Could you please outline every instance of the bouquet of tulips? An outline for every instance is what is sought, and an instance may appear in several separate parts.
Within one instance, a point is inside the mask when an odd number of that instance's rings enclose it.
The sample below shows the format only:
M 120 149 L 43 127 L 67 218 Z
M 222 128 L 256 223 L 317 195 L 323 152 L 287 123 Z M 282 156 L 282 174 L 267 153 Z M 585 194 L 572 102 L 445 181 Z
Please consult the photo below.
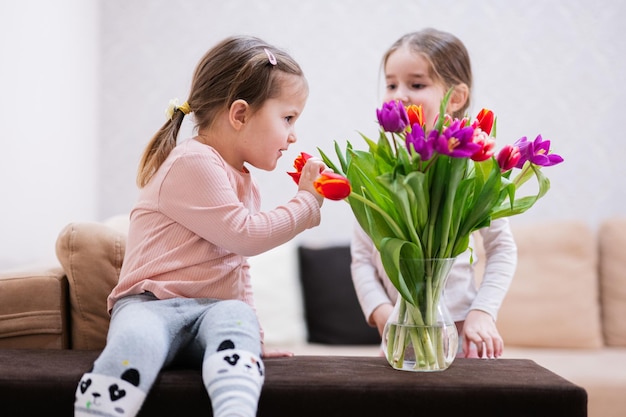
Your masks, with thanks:
M 492 220 L 525 212 L 549 190 L 550 183 L 540 168 L 561 163 L 564 159 L 550 151 L 550 141 L 538 136 L 531 142 L 525 136 L 495 153 L 495 117 L 492 111 L 483 108 L 475 119 L 453 119 L 445 113 L 450 93 L 442 101 L 439 114 L 431 130 L 426 130 L 421 107 L 413 105 L 406 108 L 399 102 L 387 102 L 376 112 L 380 128 L 378 141 L 374 141 L 361 134 L 368 146 L 369 150 L 356 150 L 349 141 L 343 151 L 335 141 L 335 150 L 339 163 L 335 163 L 319 148 L 323 161 L 341 178 L 346 177 L 352 187 L 347 199 L 359 224 L 369 236 L 380 253 L 385 271 L 405 302 L 418 310 L 412 318 L 416 323 L 430 325 L 437 300 L 427 292 L 437 287 L 436 276 L 401 270 L 401 258 L 411 258 L 427 260 L 455 257 L 468 249 L 471 233 L 490 224 Z M 537 193 L 525 196 L 518 195 L 518 189 L 533 176 L 537 181 Z

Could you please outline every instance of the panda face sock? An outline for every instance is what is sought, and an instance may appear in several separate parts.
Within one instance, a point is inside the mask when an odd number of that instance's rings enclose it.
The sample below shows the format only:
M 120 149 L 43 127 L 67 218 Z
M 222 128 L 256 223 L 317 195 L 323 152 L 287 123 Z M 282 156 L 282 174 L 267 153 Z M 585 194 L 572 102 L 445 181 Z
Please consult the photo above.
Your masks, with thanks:
M 137 387 L 139 383 L 139 375 L 137 371 L 133 369 L 129 369 L 119 378 L 98 374 L 88 373 L 84 374 L 76 390 L 75 413 L 75 417 L 91 416 L 95 415 L 109 417 L 135 417 L 145 400 L 146 394 Z
M 258 401 L 264 380 L 264 367 L 262 362 L 258 357 L 247 351 L 235 349 L 225 349 L 206 357 L 203 363 L 203 379 L 211 400 L 214 417 L 229 416 L 254 417 L 256 414 Z

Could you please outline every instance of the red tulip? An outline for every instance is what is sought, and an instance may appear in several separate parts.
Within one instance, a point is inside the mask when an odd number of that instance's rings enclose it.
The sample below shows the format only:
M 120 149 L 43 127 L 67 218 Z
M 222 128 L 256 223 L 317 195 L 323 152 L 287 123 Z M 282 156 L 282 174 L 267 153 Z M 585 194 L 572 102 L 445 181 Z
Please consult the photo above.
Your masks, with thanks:
M 482 131 L 486 132 L 489 135 L 491 132 L 494 122 L 495 117 L 493 111 L 483 108 L 477 116 L 478 127 L 480 127 Z
M 332 200 L 342 200 L 349 196 L 351 192 L 351 186 L 348 179 L 336 173 L 329 172 L 321 174 L 314 182 L 314 186 L 318 193 L 319 193 L 326 198 Z
M 299 184 L 300 176 L 301 176 L 301 172 L 308 159 L 313 156 L 302 151 L 299 156 L 295 158 L 294 163 L 295 172 L 288 172 L 286 173 L 292 177 L 296 184 Z
M 520 148 L 517 146 L 506 144 L 497 155 L 496 159 L 500 168 L 502 172 L 506 172 L 510 170 L 516 166 L 521 157 Z
M 484 161 L 490 158 L 494 154 L 495 150 L 495 139 L 488 136 L 486 132 L 480 130 L 476 130 L 475 135 L 473 141 L 481 146 L 481 148 L 471 156 L 471 159 L 475 161 Z M 477 135 L 476 132 L 480 132 Z
M 424 126 L 423 115 L 423 110 L 421 105 L 410 104 L 412 105 L 407 106 L 406 109 L 410 124 L 412 127 L 415 123 L 422 127 Z

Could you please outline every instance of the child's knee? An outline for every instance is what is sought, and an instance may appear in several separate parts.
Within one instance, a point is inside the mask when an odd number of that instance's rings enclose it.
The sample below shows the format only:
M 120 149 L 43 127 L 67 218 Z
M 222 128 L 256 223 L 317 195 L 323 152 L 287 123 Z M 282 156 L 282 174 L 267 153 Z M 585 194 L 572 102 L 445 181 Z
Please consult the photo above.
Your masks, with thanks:
M 239 300 L 222 300 L 214 305 L 215 314 L 228 318 L 232 320 L 250 323 L 256 323 L 257 319 L 256 314 L 252 308 L 246 303 Z
M 212 306 L 203 320 L 198 336 L 208 355 L 220 350 L 219 344 L 226 340 L 230 340 L 240 349 L 256 353 L 260 355 L 261 351 L 260 329 L 257 317 L 255 313 L 249 305 L 243 302 L 235 300 L 223 300 Z

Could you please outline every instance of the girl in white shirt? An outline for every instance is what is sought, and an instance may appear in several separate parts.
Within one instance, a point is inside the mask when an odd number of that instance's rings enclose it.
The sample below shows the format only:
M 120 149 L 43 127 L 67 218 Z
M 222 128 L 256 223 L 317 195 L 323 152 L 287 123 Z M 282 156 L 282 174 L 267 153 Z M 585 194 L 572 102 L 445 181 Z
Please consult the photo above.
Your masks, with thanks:
M 456 119 L 464 117 L 470 103 L 472 76 L 469 54 L 461 41 L 452 34 L 432 29 L 426 29 L 403 36 L 397 40 L 385 54 L 382 61 L 386 86 L 384 101 L 399 100 L 406 106 L 413 104 L 422 106 L 427 129 L 432 129 L 442 100 L 449 89 L 453 89 L 446 112 Z M 514 274 L 517 260 L 517 250 L 507 218 L 492 221 L 490 227 L 480 230 L 486 254 L 485 274 L 477 288 L 469 250 L 459 256 L 454 265 L 445 289 L 447 305 L 462 337 L 461 346 L 465 357 L 485 357 L 492 358 L 502 356 L 504 342 L 496 327 L 497 314 Z M 376 327 L 381 335 L 398 296 L 398 292 L 385 274 L 379 254 L 371 240 L 357 223 L 351 245 L 352 263 L 352 276 L 356 292 L 367 321 L 372 326 Z M 470 248 L 475 244 L 471 238 Z

